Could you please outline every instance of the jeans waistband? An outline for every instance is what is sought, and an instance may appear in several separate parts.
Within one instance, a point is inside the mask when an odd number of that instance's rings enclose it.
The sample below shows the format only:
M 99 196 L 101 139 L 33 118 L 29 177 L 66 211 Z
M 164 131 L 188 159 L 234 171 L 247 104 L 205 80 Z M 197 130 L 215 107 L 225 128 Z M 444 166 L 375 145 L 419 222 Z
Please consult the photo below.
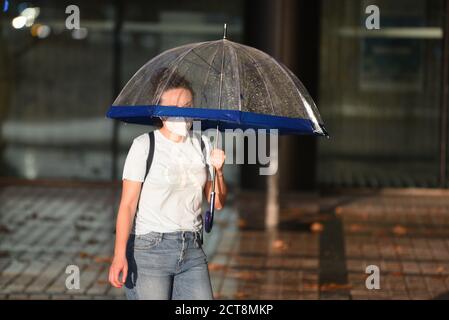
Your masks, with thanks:
M 158 236 L 162 239 L 180 239 L 182 240 L 183 238 L 187 240 L 188 239 L 198 239 L 201 235 L 201 231 L 191 231 L 186 230 L 186 231 L 165 232 L 151 232 Z

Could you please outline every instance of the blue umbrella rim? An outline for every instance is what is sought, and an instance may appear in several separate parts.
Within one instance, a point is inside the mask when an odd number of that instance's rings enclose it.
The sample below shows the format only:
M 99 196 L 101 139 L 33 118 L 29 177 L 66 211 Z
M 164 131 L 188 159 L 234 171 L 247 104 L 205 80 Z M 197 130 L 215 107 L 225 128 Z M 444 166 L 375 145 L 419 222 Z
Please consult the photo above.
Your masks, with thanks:
M 213 109 L 186 107 L 167 106 L 155 105 L 131 105 L 127 106 L 121 105 L 112 105 L 108 111 L 105 117 L 122 121 L 128 123 L 146 125 L 156 125 L 156 119 L 163 116 L 180 117 L 186 117 L 194 119 L 201 120 L 201 130 L 219 127 L 219 131 L 223 131 L 227 129 L 235 129 L 239 128 L 243 130 L 250 129 L 277 129 L 280 134 L 316 135 L 329 137 L 328 133 L 323 124 L 319 123 L 321 131 L 315 129 L 312 121 L 308 119 L 287 117 L 244 111 L 224 109 Z

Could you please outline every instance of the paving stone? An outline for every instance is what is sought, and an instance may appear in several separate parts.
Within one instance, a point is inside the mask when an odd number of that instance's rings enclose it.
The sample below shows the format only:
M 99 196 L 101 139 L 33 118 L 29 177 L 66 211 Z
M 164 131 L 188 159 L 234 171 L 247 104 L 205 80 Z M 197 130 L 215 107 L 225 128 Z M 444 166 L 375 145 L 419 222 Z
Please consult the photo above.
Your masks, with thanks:
M 409 274 L 419 274 L 421 271 L 420 265 L 416 262 L 412 261 L 402 261 L 402 268 L 404 273 Z
M 11 300 L 29 300 L 29 295 L 25 294 L 10 294 L 9 296 L 8 294 L 8 299 Z
M 433 196 L 413 197 L 376 195 L 369 197 L 355 197 L 351 203 L 339 206 L 337 217 L 342 224 L 343 262 L 343 267 L 348 283 L 343 285 L 324 282 L 328 286 L 320 286 L 322 274 L 321 233 L 313 233 L 303 228 L 271 231 L 263 229 L 238 228 L 239 214 L 235 211 L 222 212 L 206 246 L 214 295 L 219 299 L 343 299 L 430 299 L 444 296 L 449 290 L 449 239 L 449 198 Z M 54 188 L 34 186 L 0 187 L 0 212 L 8 212 L 0 217 L 0 223 L 12 226 L 12 232 L 2 236 L 0 251 L 8 252 L 0 257 L 0 299 L 125 299 L 124 290 L 111 287 L 107 280 L 109 263 L 107 258 L 112 254 L 115 219 L 110 219 L 120 195 L 117 189 L 112 201 L 110 188 Z M 290 195 L 280 202 L 288 209 L 282 219 L 307 223 L 321 221 L 320 204 L 341 204 L 341 196 L 326 196 Z M 264 209 L 261 194 L 246 195 L 242 192 L 247 210 L 240 213 L 248 226 L 254 226 Z M 69 292 L 65 286 L 65 267 L 70 264 L 80 265 L 82 289 L 78 292 Z M 365 267 L 376 264 L 380 269 L 381 290 L 367 290 Z

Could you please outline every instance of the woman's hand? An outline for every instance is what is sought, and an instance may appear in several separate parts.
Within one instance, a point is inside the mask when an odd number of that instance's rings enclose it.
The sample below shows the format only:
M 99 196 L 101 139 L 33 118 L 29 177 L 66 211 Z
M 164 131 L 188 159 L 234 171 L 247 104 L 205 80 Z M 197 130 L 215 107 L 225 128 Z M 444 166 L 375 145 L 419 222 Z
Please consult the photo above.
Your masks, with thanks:
M 128 264 L 127 260 L 125 256 L 114 256 L 109 272 L 109 281 L 113 286 L 117 288 L 121 288 L 125 283 L 128 271 Z M 122 274 L 121 279 L 120 278 L 120 273 Z
M 214 204 L 216 209 L 221 210 L 224 206 L 227 193 L 227 190 L 222 171 L 223 164 L 226 157 L 224 151 L 220 149 L 213 149 L 211 153 L 210 160 L 211 164 L 215 169 L 217 173 L 216 178 L 215 190 L 212 190 L 212 181 L 207 181 L 205 185 L 204 191 L 207 198 L 210 203 L 210 196 L 212 191 L 214 191 L 216 195 Z
M 213 167 L 219 172 L 221 172 L 224 162 L 226 157 L 224 151 L 220 149 L 213 149 L 211 153 L 211 155 L 210 160 Z

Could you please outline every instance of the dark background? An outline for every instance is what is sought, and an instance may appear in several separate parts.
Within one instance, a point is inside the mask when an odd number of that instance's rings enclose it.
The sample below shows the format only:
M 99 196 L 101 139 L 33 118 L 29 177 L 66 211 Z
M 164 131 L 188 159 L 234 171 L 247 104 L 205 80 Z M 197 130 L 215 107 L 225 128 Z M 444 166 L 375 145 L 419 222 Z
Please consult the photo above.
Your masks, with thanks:
M 283 0 L 165 1 L 10 1 L 9 11 L 0 13 L 0 179 L 95 181 L 120 181 L 124 159 L 132 139 L 148 128 L 116 122 L 104 117 L 109 106 L 128 79 L 146 62 L 165 49 L 190 42 L 221 38 L 223 22 L 228 22 L 228 38 L 264 50 L 286 64 L 302 81 L 316 102 L 330 134 L 330 139 L 307 136 L 281 137 L 279 178 L 281 190 L 310 190 L 347 187 L 447 187 L 447 100 L 443 94 L 447 84 L 447 50 L 444 34 L 446 0 L 385 1 L 341 0 L 302 1 Z M 257 165 L 242 165 L 228 168 L 234 184 L 245 189 L 265 189 L 266 176 L 259 176 Z M 52 30 L 46 38 L 40 38 L 32 34 L 33 26 L 15 29 L 10 22 L 27 6 L 40 8 L 40 13 L 33 25 L 48 25 Z M 65 7 L 70 4 L 78 5 L 81 12 L 81 36 L 65 28 Z M 365 30 L 366 8 L 371 3 L 380 7 L 380 31 Z

